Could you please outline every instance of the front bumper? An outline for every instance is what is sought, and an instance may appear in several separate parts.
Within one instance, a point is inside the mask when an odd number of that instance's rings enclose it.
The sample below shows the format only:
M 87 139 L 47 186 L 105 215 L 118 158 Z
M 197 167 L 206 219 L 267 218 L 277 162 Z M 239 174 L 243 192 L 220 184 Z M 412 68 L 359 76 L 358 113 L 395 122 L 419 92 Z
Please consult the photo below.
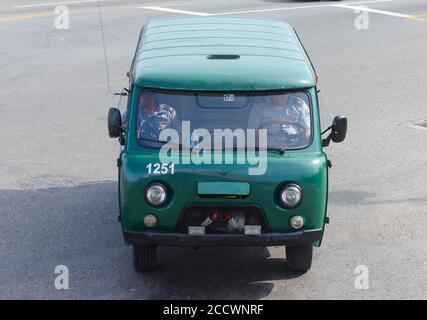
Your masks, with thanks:
M 192 247 L 225 247 L 254 246 L 298 245 L 311 244 L 322 239 L 323 233 L 323 229 L 310 230 L 298 231 L 290 233 L 267 233 L 259 235 L 229 234 L 209 234 L 197 236 L 180 233 L 169 233 L 146 231 L 148 232 L 124 232 L 125 241 L 134 244 L 153 244 L 161 246 Z

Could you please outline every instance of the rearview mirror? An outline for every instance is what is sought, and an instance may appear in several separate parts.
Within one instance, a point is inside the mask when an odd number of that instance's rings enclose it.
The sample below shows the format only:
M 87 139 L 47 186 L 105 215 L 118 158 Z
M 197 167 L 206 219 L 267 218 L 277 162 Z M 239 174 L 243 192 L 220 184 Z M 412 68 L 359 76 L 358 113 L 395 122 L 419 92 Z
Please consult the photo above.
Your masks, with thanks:
M 108 116 L 108 129 L 109 137 L 112 138 L 116 138 L 120 136 L 121 134 L 122 129 L 121 127 L 122 123 L 121 118 L 121 113 L 119 109 L 114 107 L 113 107 L 109 109 Z
M 344 141 L 346 136 L 347 130 L 347 118 L 344 116 L 336 116 L 333 121 L 332 125 L 325 130 L 322 134 L 322 135 L 328 131 L 331 130 L 330 134 L 324 139 L 323 139 L 322 143 L 323 147 L 325 147 L 329 146 L 331 140 L 336 143 L 338 143 Z
M 347 131 L 347 118 L 344 116 L 336 116 L 334 119 L 331 130 L 331 138 L 334 143 L 339 143 L 345 140 L 346 135 Z

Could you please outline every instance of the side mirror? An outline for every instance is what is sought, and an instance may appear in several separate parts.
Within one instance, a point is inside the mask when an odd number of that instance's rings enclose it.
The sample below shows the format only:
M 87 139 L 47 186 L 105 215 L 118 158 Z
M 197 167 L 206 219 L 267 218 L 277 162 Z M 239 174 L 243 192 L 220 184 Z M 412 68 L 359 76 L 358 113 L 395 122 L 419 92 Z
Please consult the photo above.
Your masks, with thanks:
M 344 141 L 346 136 L 347 130 L 347 118 L 344 116 L 336 116 L 333 121 L 332 125 L 325 130 L 322 134 L 322 135 L 328 131 L 331 130 L 330 134 L 324 139 L 323 140 L 323 147 L 325 147 L 329 146 L 331 140 L 336 143 L 338 143 Z
M 345 140 L 346 135 L 347 131 L 347 118 L 344 116 L 336 116 L 334 119 L 331 130 L 331 138 L 334 143 L 339 143 Z
M 108 114 L 108 129 L 109 137 L 111 138 L 115 138 L 120 137 L 122 130 L 121 126 L 122 124 L 121 113 L 119 109 L 114 107 L 113 107 L 109 109 Z

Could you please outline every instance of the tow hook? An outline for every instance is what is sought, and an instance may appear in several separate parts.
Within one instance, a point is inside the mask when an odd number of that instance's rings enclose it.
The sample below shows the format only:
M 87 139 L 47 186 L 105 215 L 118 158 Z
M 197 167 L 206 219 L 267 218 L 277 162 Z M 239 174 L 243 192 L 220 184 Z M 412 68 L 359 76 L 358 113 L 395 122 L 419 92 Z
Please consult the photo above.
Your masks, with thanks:
M 238 229 L 239 227 L 237 223 L 234 218 L 230 212 L 226 212 L 224 215 L 224 219 L 228 222 L 233 229 Z
M 219 216 L 218 212 L 214 211 L 201 223 L 201 226 L 206 227 L 208 226 L 217 220 Z

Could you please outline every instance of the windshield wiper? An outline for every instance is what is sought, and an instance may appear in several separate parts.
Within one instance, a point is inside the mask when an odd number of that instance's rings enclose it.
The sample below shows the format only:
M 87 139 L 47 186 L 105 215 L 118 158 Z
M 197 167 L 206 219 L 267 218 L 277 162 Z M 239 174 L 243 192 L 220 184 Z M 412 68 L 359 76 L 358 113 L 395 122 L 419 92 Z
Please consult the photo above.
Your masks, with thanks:
M 144 138 L 140 138 L 137 140 L 144 141 L 153 142 L 161 144 L 171 143 L 175 146 L 181 147 L 180 148 L 181 150 L 184 146 L 182 143 L 178 143 L 169 141 L 159 140 Z M 190 147 L 188 146 L 186 146 L 186 147 Z M 190 150 L 192 149 L 191 147 Z
M 275 151 L 279 152 L 280 155 L 283 155 L 285 153 L 286 149 L 284 147 L 280 147 L 276 148 L 274 147 L 270 147 L 265 150 L 270 151 Z M 255 150 L 258 151 L 259 151 L 259 147 L 255 147 Z
M 240 148 L 235 147 L 231 148 L 227 148 L 229 149 L 224 148 L 219 150 L 213 149 L 209 150 L 205 150 L 210 152 L 215 151 L 227 151 L 231 150 L 236 151 L 248 151 L 248 148 Z M 279 148 L 267 148 L 266 151 L 275 151 L 282 155 L 286 152 L 286 150 L 283 146 Z M 142 140 L 152 142 L 156 142 L 162 144 L 171 143 L 171 141 L 159 140 L 144 138 L 142 138 L 138 140 Z M 181 149 L 179 150 L 183 149 L 184 145 L 182 143 L 178 143 L 172 142 L 173 146 L 177 146 Z M 257 146 L 258 147 L 253 148 L 253 150 L 258 151 L 261 149 Z M 194 147 L 191 147 L 187 145 L 184 147 L 189 147 L 190 150 L 193 150 Z
M 285 153 L 286 149 L 283 147 L 279 148 L 267 148 L 267 151 L 276 151 L 281 155 L 283 155 Z
M 282 156 L 285 152 L 287 150 L 283 147 L 279 148 L 268 148 L 264 150 L 269 151 L 276 151 L 280 153 Z M 231 149 L 232 148 L 227 149 L 223 148 L 222 150 L 224 151 L 231 150 L 236 151 L 240 151 L 245 150 L 243 151 L 248 151 L 248 148 L 240 148 L 234 147 Z M 258 147 L 253 148 L 254 151 L 258 151 L 261 149 Z
M 175 146 L 178 146 L 182 148 L 183 146 L 183 144 L 182 143 L 178 143 L 169 141 L 158 140 L 158 142 L 163 144 L 170 143 Z

